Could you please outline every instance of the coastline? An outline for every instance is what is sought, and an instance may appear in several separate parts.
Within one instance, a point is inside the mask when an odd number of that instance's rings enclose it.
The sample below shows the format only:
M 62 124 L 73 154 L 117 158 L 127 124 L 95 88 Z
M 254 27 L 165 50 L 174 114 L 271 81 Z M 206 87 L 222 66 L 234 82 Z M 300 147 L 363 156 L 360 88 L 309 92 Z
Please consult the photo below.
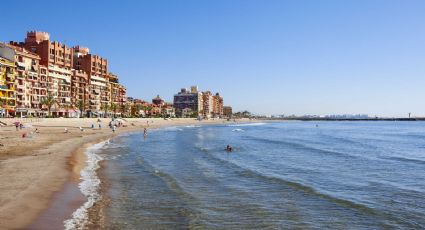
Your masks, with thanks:
M 9 126 L 0 130 L 0 141 L 3 145 L 0 149 L 0 175 L 2 187 L 0 194 L 0 224 L 6 228 L 24 228 L 32 225 L 51 207 L 55 197 L 64 192 L 67 182 L 74 181 L 74 186 L 82 167 L 86 164 L 85 158 L 81 157 L 89 143 L 97 143 L 104 139 L 108 139 L 122 133 L 140 131 L 147 125 L 147 121 L 154 122 L 149 124 L 149 129 L 170 126 L 197 124 L 219 124 L 227 121 L 221 120 L 198 121 L 194 119 L 176 119 L 172 120 L 132 118 L 127 120 L 128 126 L 120 128 L 114 133 L 106 126 L 110 119 L 101 119 L 102 129 L 88 129 L 92 123 L 96 125 L 96 119 L 48 119 L 31 123 L 32 128 L 16 131 L 14 127 Z M 39 128 L 39 133 L 30 138 L 21 138 L 22 133 L 27 132 Z M 84 127 L 86 131 L 82 132 L 77 127 Z M 64 133 L 64 128 L 68 128 L 69 133 Z

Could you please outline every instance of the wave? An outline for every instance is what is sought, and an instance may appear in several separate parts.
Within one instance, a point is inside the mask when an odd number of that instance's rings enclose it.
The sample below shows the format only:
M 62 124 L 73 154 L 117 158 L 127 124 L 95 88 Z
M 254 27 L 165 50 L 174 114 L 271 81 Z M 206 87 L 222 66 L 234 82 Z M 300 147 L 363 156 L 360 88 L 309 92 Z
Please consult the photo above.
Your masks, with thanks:
M 286 141 L 282 140 L 275 140 L 263 138 L 254 137 L 250 136 L 245 136 L 244 138 L 256 141 L 258 141 L 271 144 L 284 145 L 297 149 L 301 149 L 307 151 L 333 155 L 335 156 L 353 158 L 359 158 L 360 156 L 351 155 L 343 152 L 327 150 L 326 149 L 318 148 L 299 143 Z
M 226 125 L 229 127 L 238 127 L 253 126 L 259 126 L 266 125 L 266 123 L 244 123 L 240 124 Z
M 188 128 L 198 128 L 202 126 L 197 125 L 188 125 L 183 127 Z
M 410 163 L 423 164 L 421 165 L 425 164 L 425 160 L 409 158 L 401 157 L 392 156 L 394 157 L 383 157 L 381 158 L 389 160 L 400 161 Z
M 183 129 L 173 126 L 169 127 L 167 127 L 160 129 L 163 131 L 183 131 Z
M 81 182 L 79 183 L 79 187 L 82 193 L 87 199 L 85 203 L 72 214 L 72 218 L 64 221 L 64 225 L 65 229 L 69 230 L 74 229 L 84 229 L 84 228 L 88 221 L 88 209 L 92 207 L 100 198 L 100 195 L 98 191 L 101 182 L 97 175 L 96 171 L 100 167 L 98 163 L 104 159 L 101 156 L 95 153 L 97 149 L 98 150 L 102 148 L 110 142 L 107 140 L 93 145 L 87 149 L 85 153 L 87 157 L 87 164 L 85 168 L 81 171 Z
M 314 188 L 307 185 L 301 183 L 288 180 L 282 178 L 274 175 L 267 175 L 258 171 L 252 169 L 246 168 L 235 163 L 217 157 L 213 154 L 207 154 L 209 158 L 218 162 L 222 165 L 224 164 L 230 167 L 236 173 L 240 176 L 250 179 L 255 178 L 265 181 L 282 185 L 305 193 L 311 195 L 327 200 L 335 204 L 349 208 L 368 213 L 372 215 L 378 215 L 378 212 L 374 209 L 366 205 L 362 204 L 356 203 L 352 201 L 340 198 L 324 193 L 320 192 Z
M 243 131 L 245 130 L 241 129 L 237 128 L 239 129 L 234 129 L 231 131 L 236 132 L 245 132 Z

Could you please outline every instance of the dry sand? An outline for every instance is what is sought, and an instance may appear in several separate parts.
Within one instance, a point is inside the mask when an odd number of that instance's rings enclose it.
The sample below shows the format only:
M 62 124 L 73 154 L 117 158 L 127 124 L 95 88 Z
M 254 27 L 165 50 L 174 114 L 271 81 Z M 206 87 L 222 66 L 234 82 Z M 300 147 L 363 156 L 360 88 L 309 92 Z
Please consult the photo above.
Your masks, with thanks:
M 166 126 L 197 124 L 214 124 L 226 122 L 222 120 L 210 120 L 200 122 L 194 119 L 175 119 L 171 120 L 157 119 L 126 119 L 126 127 L 120 127 L 114 134 L 108 126 L 110 119 L 101 119 L 102 130 L 97 128 L 97 119 L 62 119 L 23 119 L 23 124 L 33 126 L 16 131 L 14 124 L 17 119 L 0 119 L 0 121 L 7 123 L 7 127 L 0 127 L 0 229 L 17 229 L 26 227 L 34 221 L 48 206 L 53 194 L 61 190 L 68 180 L 79 180 L 79 172 L 85 165 L 83 150 L 89 143 L 95 143 L 121 133 L 140 130 L 147 126 L 149 120 L 149 128 L 155 128 Z M 33 133 L 37 127 L 40 133 Z M 95 124 L 95 129 L 91 129 L 91 124 Z M 80 131 L 78 127 L 83 127 L 85 131 Z M 28 137 L 21 137 L 25 132 Z M 65 127 L 69 132 L 65 133 Z

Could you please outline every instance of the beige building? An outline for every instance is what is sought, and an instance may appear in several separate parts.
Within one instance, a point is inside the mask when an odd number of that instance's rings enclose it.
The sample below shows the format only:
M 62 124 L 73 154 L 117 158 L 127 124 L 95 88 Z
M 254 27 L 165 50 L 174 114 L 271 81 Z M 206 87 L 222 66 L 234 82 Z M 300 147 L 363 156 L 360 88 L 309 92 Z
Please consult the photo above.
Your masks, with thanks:
M 39 64 L 47 67 L 47 86 L 48 84 L 47 94 L 53 96 L 57 102 L 52 109 L 53 116 L 67 117 L 76 112 L 72 109 L 71 90 L 71 83 L 73 56 L 73 50 L 64 44 L 54 41 L 50 41 L 50 36 L 47 32 L 31 31 L 27 33 L 25 41 L 20 43 L 14 42 L 10 42 L 11 45 L 23 47 L 33 53 L 37 54 L 40 58 Z
M 90 53 L 88 48 L 77 46 L 71 48 L 59 42 L 51 41 L 49 33 L 37 31 L 29 31 L 24 42 L 10 42 L 7 48 L 11 48 L 10 56 L 15 55 L 15 63 L 6 60 L 1 62 L 0 89 L 0 95 L 9 106 L 2 106 L 0 113 L 15 114 L 15 102 L 18 115 L 27 115 L 42 116 L 46 114 L 47 107 L 41 104 L 42 99 L 52 96 L 57 102 L 52 108 L 52 116 L 69 117 L 80 116 L 80 109 L 92 116 L 101 116 L 105 108 L 115 103 L 119 108 L 126 104 L 126 88 L 118 82 L 118 76 L 108 73 L 108 61 L 104 58 Z M 3 56 L 9 51 L 5 50 Z M 17 76 L 15 81 L 15 71 Z
M 46 96 L 48 87 L 47 83 L 47 79 L 45 75 L 41 76 L 40 73 L 40 58 L 37 54 L 30 52 L 24 48 L 16 46 L 11 45 L 9 46 L 15 50 L 16 76 L 15 83 L 17 104 L 16 109 L 16 113 L 22 116 L 41 116 L 45 114 L 41 102 Z
M 109 106 L 111 97 L 110 92 L 110 88 L 108 82 L 108 63 L 106 59 L 94 54 L 89 54 L 89 49 L 85 47 L 76 46 L 73 47 L 74 53 L 74 61 L 73 65 L 76 70 L 82 70 L 88 74 L 88 79 L 89 83 L 88 92 L 89 96 L 88 97 L 89 101 L 88 106 L 88 112 L 93 115 L 98 116 L 103 116 L 104 111 L 104 106 Z

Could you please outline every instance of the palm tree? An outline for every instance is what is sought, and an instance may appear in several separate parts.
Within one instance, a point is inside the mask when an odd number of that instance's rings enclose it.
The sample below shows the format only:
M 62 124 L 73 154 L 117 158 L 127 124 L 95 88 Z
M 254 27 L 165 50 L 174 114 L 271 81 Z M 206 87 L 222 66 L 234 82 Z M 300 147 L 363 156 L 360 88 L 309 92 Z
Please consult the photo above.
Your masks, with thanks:
M 6 99 L 0 98 L 0 107 L 2 108 L 6 108 Z
M 41 100 L 41 104 L 44 105 L 46 105 L 48 110 L 48 115 L 50 118 L 51 114 L 51 110 L 52 106 L 58 104 L 55 98 L 49 93 L 48 95 Z
M 69 104 L 68 103 L 64 104 L 61 106 L 68 114 L 68 118 L 69 116 L 69 110 L 74 108 L 73 104 Z
M 83 112 L 85 109 L 86 105 L 84 101 L 85 100 L 78 100 L 76 104 L 74 105 L 79 109 L 80 113 L 80 116 L 83 117 Z
M 131 106 L 127 103 L 126 103 L 122 105 L 121 106 L 121 110 L 123 114 L 126 114 L 128 111 L 130 107 Z
M 115 117 L 118 107 L 117 106 L 115 103 L 111 103 L 110 108 L 111 112 L 112 110 L 114 114 L 112 115 Z
M 140 104 L 136 104 L 135 106 L 134 115 L 136 115 L 140 117 L 140 110 L 144 109 L 142 108 L 144 107 Z
M 104 117 L 106 117 L 107 113 L 108 112 L 110 108 L 109 104 L 105 103 L 107 104 L 102 104 L 101 106 L 101 110 L 105 111 L 104 112 Z

